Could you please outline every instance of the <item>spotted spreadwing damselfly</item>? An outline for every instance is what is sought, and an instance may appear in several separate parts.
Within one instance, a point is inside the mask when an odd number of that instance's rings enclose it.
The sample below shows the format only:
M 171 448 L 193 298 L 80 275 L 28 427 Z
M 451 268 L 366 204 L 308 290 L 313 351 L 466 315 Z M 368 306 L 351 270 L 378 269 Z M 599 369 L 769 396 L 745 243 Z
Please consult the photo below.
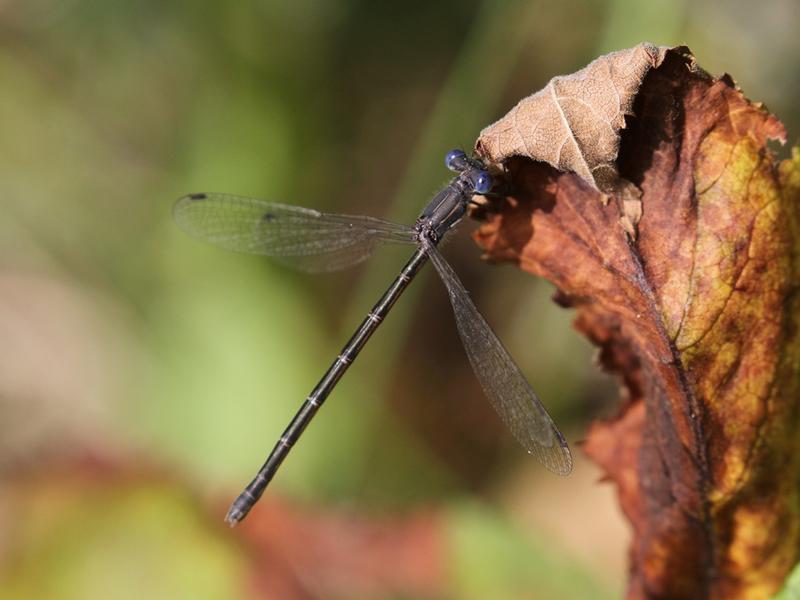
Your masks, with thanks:
M 290 450 L 340 379 L 400 296 L 426 262 L 431 261 L 448 291 L 460 336 L 473 369 L 485 393 L 501 418 L 524 448 L 552 472 L 566 476 L 572 469 L 572 459 L 567 443 L 516 364 L 477 309 L 457 276 L 438 250 L 437 245 L 463 217 L 474 195 L 489 193 L 492 187 L 492 179 L 483 162 L 455 149 L 446 155 L 446 166 L 458 174 L 427 204 L 413 227 L 366 216 L 354 216 L 324 213 L 310 209 L 225 194 L 201 193 L 187 195 L 176 202 L 173 212 L 177 224 L 191 235 L 226 249 L 271 257 L 279 262 L 310 272 L 334 271 L 357 264 L 368 258 L 377 247 L 389 243 L 415 245 L 416 250 L 390 286 L 368 314 L 291 421 L 256 476 L 233 503 L 225 519 L 233 526 L 244 518 L 261 496 Z

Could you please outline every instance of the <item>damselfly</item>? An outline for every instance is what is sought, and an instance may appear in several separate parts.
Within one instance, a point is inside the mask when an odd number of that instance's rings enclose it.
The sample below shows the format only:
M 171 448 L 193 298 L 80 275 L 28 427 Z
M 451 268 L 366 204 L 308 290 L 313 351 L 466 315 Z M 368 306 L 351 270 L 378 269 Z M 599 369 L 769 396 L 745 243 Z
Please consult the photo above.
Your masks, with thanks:
M 572 469 L 572 459 L 567 443 L 514 361 L 477 309 L 455 273 L 438 250 L 437 245 L 463 217 L 474 195 L 488 193 L 492 187 L 492 179 L 483 162 L 455 149 L 446 155 L 446 166 L 458 174 L 427 204 L 413 227 L 366 216 L 329 214 L 310 209 L 224 194 L 208 193 L 191 194 L 177 201 L 173 213 L 177 224 L 191 235 L 230 250 L 268 256 L 300 269 L 313 272 L 332 271 L 355 265 L 368 258 L 377 247 L 389 243 L 416 245 L 416 249 L 398 276 L 371 310 L 291 421 L 256 476 L 233 503 L 225 519 L 233 526 L 243 519 L 260 497 L 290 450 L 332 390 L 403 292 L 425 263 L 430 260 L 447 288 L 462 341 L 477 378 L 498 414 L 522 445 L 552 472 L 566 476 Z

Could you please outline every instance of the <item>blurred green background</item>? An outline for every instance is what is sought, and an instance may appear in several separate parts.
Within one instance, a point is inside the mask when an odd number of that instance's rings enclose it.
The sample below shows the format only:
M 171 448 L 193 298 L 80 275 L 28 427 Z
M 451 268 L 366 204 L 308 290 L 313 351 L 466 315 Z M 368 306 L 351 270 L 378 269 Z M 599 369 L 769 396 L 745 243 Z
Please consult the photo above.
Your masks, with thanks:
M 710 73 L 731 72 L 749 98 L 766 102 L 798 138 L 800 74 L 800 7 L 795 0 L 674 2 L 619 0 L 405 2 L 327 1 L 158 2 L 154 0 L 0 0 L 0 577 L 1 598 L 614 598 L 624 593 L 627 529 L 608 486 L 596 483 L 600 473 L 581 457 L 578 443 L 592 418 L 614 413 L 615 385 L 591 366 L 592 349 L 570 329 L 570 315 L 550 303 L 551 286 L 509 267 L 487 266 L 464 232 L 444 250 L 482 310 L 525 371 L 578 454 L 575 473 L 565 480 L 549 475 L 525 454 L 496 420 L 467 364 L 441 283 L 426 273 L 414 284 L 342 382 L 243 526 L 229 531 L 221 521 L 228 503 L 246 483 L 345 340 L 403 263 L 408 250 L 389 248 L 353 272 L 313 277 L 199 244 L 179 231 L 169 216 L 173 199 L 192 191 L 223 191 L 342 212 L 371 214 L 409 222 L 448 176 L 441 159 L 451 147 L 471 147 L 479 131 L 556 74 L 571 73 L 602 53 L 639 43 L 687 44 Z

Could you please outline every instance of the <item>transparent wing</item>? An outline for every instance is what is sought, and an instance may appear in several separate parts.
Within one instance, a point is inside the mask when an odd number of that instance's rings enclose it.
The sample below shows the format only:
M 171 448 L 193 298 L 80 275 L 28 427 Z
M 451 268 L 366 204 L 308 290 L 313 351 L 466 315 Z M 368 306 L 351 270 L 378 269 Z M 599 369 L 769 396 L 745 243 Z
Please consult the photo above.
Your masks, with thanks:
M 435 247 L 431 245 L 427 250 L 431 260 L 448 290 L 460 336 L 474 371 L 484 390 L 498 414 L 522 445 L 550 471 L 562 475 L 570 473 L 572 469 L 572 457 L 565 439 L 556 427 L 543 405 L 524 377 L 519 368 L 477 309 L 456 274 Z
M 412 227 L 370 217 L 329 214 L 310 209 L 225 194 L 208 193 L 188 195 L 178 200 L 173 209 L 173 215 L 177 224 L 190 235 L 224 248 L 240 252 L 270 256 L 281 262 L 302 270 L 316 272 L 337 270 L 357 264 L 368 258 L 377 246 L 387 243 L 415 243 L 415 233 Z

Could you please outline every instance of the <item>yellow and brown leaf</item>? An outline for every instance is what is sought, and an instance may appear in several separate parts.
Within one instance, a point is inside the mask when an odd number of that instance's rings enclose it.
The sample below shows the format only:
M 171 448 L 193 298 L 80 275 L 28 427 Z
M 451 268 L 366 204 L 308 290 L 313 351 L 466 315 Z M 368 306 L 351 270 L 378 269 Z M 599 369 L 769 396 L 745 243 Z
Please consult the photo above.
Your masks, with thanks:
M 577 308 L 576 327 L 601 348 L 601 363 L 621 377 L 627 398 L 615 420 L 593 424 L 584 448 L 617 485 L 621 504 L 634 529 L 629 592 L 630 598 L 765 598 L 776 591 L 800 554 L 800 445 L 797 440 L 800 349 L 800 248 L 798 210 L 800 203 L 800 153 L 777 164 L 766 141 L 785 138 L 783 125 L 760 105 L 747 101 L 729 77 L 713 78 L 698 68 L 685 47 L 667 51 L 659 65 L 647 70 L 622 133 L 615 169 L 641 191 L 642 212 L 636 239 L 626 234 L 622 203 L 601 201 L 603 195 L 582 177 L 518 155 L 504 161 L 515 194 L 488 209 L 475 239 L 491 259 L 513 261 L 522 268 L 556 283 L 561 302 Z

